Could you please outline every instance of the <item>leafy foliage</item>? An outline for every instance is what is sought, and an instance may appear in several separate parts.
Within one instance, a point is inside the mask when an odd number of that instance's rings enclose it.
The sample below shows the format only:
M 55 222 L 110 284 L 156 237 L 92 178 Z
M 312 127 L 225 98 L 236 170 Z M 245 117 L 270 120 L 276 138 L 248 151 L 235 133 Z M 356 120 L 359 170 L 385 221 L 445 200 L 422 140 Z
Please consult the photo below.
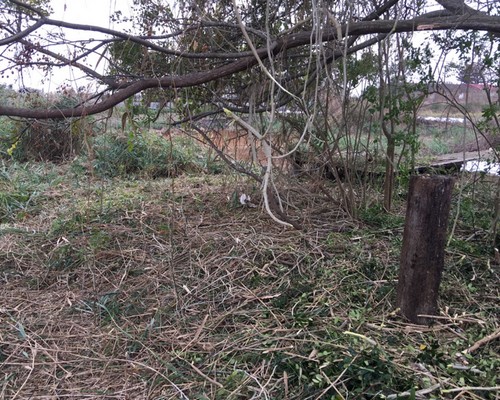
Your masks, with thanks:
M 102 176 L 114 177 L 119 176 L 140 175 L 154 178 L 165 177 L 173 177 L 185 172 L 203 172 L 207 159 L 207 155 L 205 150 L 195 144 L 193 140 L 189 138 L 176 137 L 170 140 L 154 132 L 146 130 L 134 132 L 129 132 L 128 136 L 107 134 L 97 136 L 94 140 L 93 146 L 95 159 L 91 160 L 95 172 Z

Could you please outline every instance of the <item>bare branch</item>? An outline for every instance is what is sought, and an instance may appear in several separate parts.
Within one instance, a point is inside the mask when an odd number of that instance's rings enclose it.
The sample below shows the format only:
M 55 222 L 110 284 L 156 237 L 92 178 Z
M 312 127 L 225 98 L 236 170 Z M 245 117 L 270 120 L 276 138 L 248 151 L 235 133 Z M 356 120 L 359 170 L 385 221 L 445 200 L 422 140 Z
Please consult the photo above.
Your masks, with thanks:
M 452 13 L 456 15 L 479 13 L 480 12 L 476 10 L 467 5 L 464 0 L 436 0 L 441 6 Z
M 60 61 L 63 66 L 73 66 L 78 68 L 88 76 L 96 79 L 102 81 L 104 80 L 104 77 L 93 69 L 86 66 L 73 60 L 71 60 L 61 55 L 46 49 L 45 49 L 38 45 L 27 41 L 23 39 L 18 42 L 30 48 L 35 49 L 42 54 L 48 55 L 54 59 Z
M 0 40 L 0 46 L 3 46 L 18 42 L 18 41 L 26 37 L 31 33 L 35 31 L 44 25 L 44 20 L 40 18 L 35 24 L 20 32 L 4 39 Z
M 107 84 L 114 89 L 119 89 L 108 98 L 96 104 L 84 104 L 76 108 L 56 110 L 34 109 L 22 109 L 14 107 L 0 107 L 0 115 L 6 115 L 29 118 L 53 118 L 76 117 L 99 113 L 112 107 L 141 91 L 152 88 L 174 89 L 201 85 L 248 70 L 258 64 L 258 59 L 263 60 L 285 53 L 290 50 L 320 42 L 327 42 L 339 40 L 337 29 L 326 28 L 312 43 L 311 31 L 290 33 L 273 41 L 267 46 L 255 49 L 255 55 L 248 55 L 247 51 L 240 53 L 238 59 L 230 61 L 236 54 L 227 57 L 225 64 L 207 69 L 186 73 L 182 75 L 167 75 L 156 78 L 146 77 L 133 77 L 119 84 L 109 77 L 104 77 L 79 63 L 75 65 L 91 77 Z M 480 30 L 492 33 L 500 34 L 500 17 L 476 13 L 460 15 L 428 18 L 419 17 L 409 20 L 379 20 L 352 22 L 339 28 L 343 37 L 348 30 L 349 39 L 347 44 L 351 45 L 359 36 L 376 34 L 385 35 L 389 33 L 459 29 L 464 30 Z M 68 23 L 41 17 L 34 26 L 48 25 L 104 33 L 112 36 L 116 39 L 127 40 L 141 45 L 148 49 L 172 55 L 180 55 L 182 52 L 165 48 L 146 39 L 110 29 L 86 25 Z M 391 0 L 378 10 L 370 14 L 365 18 L 377 18 L 398 1 Z M 39 48 L 39 51 L 67 64 L 73 64 L 69 59 Z M 214 53 L 201 53 L 195 56 L 209 60 Z M 368 40 L 361 48 L 366 44 L 378 42 L 384 36 L 380 36 Z M 330 55 L 329 62 L 343 55 L 343 53 Z
M 29 4 L 24 3 L 17 0 L 7 0 L 11 3 L 17 5 L 17 6 L 28 10 L 40 16 L 41 17 L 45 16 L 44 15 L 43 11 L 42 11 L 35 7 Z

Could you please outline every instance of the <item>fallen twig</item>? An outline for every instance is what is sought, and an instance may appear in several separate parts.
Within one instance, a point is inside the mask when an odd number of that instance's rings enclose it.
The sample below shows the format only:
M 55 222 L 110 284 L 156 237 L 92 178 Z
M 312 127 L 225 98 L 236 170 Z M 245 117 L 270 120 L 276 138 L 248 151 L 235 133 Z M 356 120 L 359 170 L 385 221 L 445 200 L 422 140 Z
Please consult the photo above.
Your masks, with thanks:
M 450 393 L 468 391 L 500 391 L 500 386 L 497 386 L 493 387 L 464 387 L 449 389 L 444 389 L 440 391 L 443 393 Z
M 220 383 L 211 378 L 205 374 L 192 363 L 190 363 L 190 365 L 194 371 L 207 380 L 220 388 L 221 388 L 225 387 Z
M 465 354 L 470 354 L 478 349 L 482 346 L 496 339 L 500 338 L 500 328 L 496 330 L 496 331 L 489 335 L 477 341 L 471 346 L 467 349 L 462 352 Z
M 425 395 L 430 393 L 439 388 L 442 385 L 439 383 L 428 388 L 422 389 L 413 393 L 409 391 L 408 391 L 401 393 L 389 395 L 384 398 L 389 399 L 396 399 L 404 397 L 409 397 L 413 394 L 417 397 Z

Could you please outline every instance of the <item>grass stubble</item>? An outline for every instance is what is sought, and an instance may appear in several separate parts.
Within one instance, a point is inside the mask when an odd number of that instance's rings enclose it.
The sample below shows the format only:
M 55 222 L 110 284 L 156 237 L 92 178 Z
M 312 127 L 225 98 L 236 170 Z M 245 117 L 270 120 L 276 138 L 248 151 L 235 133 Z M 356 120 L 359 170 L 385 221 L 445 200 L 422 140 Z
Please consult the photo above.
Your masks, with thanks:
M 32 203 L 0 226 L 0 399 L 319 399 L 406 398 L 463 399 L 499 399 L 498 266 L 486 249 L 487 231 L 459 226 L 447 251 L 438 318 L 432 326 L 416 326 L 404 322 L 397 314 L 394 305 L 404 208 L 388 216 L 368 207 L 355 222 L 312 184 L 283 184 L 281 189 L 287 213 L 305 226 L 303 231 L 286 229 L 272 222 L 259 205 L 248 209 L 234 201 L 235 193 L 256 191 L 244 179 L 224 176 L 181 176 L 173 180 L 81 180 L 78 186 L 68 170 L 62 170 L 55 184 L 42 187 Z

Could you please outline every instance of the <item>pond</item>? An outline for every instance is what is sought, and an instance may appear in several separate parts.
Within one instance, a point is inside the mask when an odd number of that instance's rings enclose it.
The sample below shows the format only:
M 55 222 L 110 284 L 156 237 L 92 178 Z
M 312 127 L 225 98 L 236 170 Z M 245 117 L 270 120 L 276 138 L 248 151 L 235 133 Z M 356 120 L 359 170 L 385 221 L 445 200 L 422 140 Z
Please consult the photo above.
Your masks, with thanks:
M 489 175 L 500 175 L 500 163 L 496 163 L 482 160 L 474 160 L 470 161 L 466 161 L 462 167 L 462 171 L 464 170 L 470 172 L 483 172 Z

